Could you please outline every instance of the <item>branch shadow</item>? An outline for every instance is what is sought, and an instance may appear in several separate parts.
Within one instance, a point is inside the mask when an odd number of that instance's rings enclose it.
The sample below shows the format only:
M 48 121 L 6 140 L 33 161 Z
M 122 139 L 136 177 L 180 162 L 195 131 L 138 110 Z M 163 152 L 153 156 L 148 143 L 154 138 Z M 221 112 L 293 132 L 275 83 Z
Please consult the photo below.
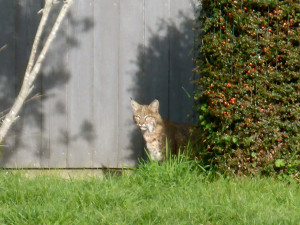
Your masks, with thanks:
M 62 114 L 66 114 L 63 103 L 56 99 L 53 90 L 64 87 L 70 79 L 71 74 L 66 66 L 65 60 L 68 49 L 79 47 L 80 43 L 76 38 L 69 35 L 66 29 L 61 28 L 67 25 L 73 27 L 79 32 L 86 32 L 93 28 L 93 20 L 89 18 L 85 18 L 82 20 L 76 20 L 70 12 L 64 20 L 60 28 L 54 41 L 55 43 L 47 54 L 39 74 L 35 82 L 35 87 L 29 98 L 38 95 L 41 97 L 26 103 L 23 107 L 20 113 L 20 118 L 12 127 L 5 140 L 5 146 L 1 151 L 4 157 L 0 158 L 0 166 L 3 167 L 7 166 L 14 167 L 16 155 L 20 149 L 29 148 L 34 146 L 34 154 L 42 161 L 47 160 L 50 156 L 49 148 L 43 146 L 42 133 L 44 129 L 44 124 L 45 116 L 43 110 L 43 101 L 52 98 L 55 103 L 57 109 L 56 113 Z M 3 116 L 12 105 L 21 87 L 35 34 L 40 21 L 41 15 L 36 13 L 43 7 L 43 1 L 28 0 L 26 1 L 14 1 L 0 0 L 0 27 L 1 31 L 0 40 L 0 46 L 7 45 L 7 48 L 0 52 L 0 110 Z M 42 35 L 41 42 L 44 43 L 55 21 L 61 7 L 62 3 L 55 5 L 48 19 L 44 34 Z M 90 140 L 91 135 L 87 134 L 82 138 L 87 138 Z M 30 132 L 30 140 L 26 137 Z M 83 127 L 83 132 L 87 127 Z M 42 44 L 38 49 L 41 50 Z
M 193 123 L 194 120 L 192 106 L 193 101 L 191 98 L 194 88 L 191 81 L 193 77 L 192 69 L 193 65 L 191 51 L 193 47 L 194 40 L 193 23 L 193 19 L 181 11 L 178 14 L 180 24 L 173 21 L 159 20 L 156 31 L 147 28 L 150 34 L 148 44 L 139 44 L 137 58 L 133 63 L 137 65 L 138 69 L 133 76 L 134 86 L 128 90 L 132 97 L 134 99 L 141 104 L 149 104 L 152 100 L 157 99 L 160 101 L 160 113 L 163 118 L 174 122 Z M 144 150 L 145 144 L 140 131 L 136 125 L 130 136 L 130 145 L 128 148 L 132 150 L 131 154 L 128 158 L 136 161 L 140 158 L 146 159 L 146 154 Z M 128 123 L 134 123 L 131 119 Z

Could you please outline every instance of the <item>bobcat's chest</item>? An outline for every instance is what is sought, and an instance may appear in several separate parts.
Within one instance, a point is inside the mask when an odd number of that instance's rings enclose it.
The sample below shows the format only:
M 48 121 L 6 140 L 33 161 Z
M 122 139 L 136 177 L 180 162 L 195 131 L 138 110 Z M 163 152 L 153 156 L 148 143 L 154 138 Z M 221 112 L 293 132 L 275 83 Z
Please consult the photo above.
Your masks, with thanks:
M 152 160 L 156 160 L 160 161 L 164 159 L 165 155 L 165 145 L 162 137 L 160 137 L 157 135 L 152 134 L 152 135 L 147 134 L 143 136 L 146 142 L 146 146 L 149 152 L 150 152 L 151 158 Z

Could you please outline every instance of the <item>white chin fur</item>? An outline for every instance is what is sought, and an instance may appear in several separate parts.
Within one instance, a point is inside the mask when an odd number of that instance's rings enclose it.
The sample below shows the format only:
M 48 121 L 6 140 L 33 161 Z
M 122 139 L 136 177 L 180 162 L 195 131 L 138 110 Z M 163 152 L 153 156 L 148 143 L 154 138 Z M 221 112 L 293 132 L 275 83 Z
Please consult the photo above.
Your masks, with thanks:
M 145 131 L 149 129 L 145 126 L 140 126 L 140 129 L 143 131 Z
M 148 125 L 143 125 L 145 126 L 139 126 L 142 131 L 147 131 L 147 129 L 150 133 L 154 132 L 155 128 L 154 130 L 154 126 L 150 125 L 146 126 Z

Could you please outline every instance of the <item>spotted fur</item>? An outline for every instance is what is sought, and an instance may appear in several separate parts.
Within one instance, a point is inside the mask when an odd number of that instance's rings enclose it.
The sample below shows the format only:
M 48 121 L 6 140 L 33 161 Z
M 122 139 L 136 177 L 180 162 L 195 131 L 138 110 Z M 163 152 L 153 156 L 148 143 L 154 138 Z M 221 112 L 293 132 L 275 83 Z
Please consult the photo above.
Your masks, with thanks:
M 191 129 L 191 125 L 185 124 L 173 123 L 167 120 L 163 120 L 159 112 L 159 101 L 155 100 L 148 105 L 141 105 L 135 101 L 131 99 L 131 104 L 133 112 L 133 118 L 135 122 L 141 131 L 152 160 L 161 161 L 165 159 L 166 155 L 166 137 L 172 154 L 177 154 L 179 148 L 185 146 L 188 140 L 189 136 L 189 130 Z

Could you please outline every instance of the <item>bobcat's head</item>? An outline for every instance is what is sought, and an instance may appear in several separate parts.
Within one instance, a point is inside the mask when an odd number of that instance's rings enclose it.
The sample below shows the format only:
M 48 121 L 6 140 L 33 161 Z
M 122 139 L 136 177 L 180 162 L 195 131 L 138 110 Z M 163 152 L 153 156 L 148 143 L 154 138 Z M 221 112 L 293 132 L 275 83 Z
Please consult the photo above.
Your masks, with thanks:
M 158 111 L 159 107 L 159 101 L 155 99 L 153 102 L 148 105 L 141 105 L 136 102 L 137 101 L 131 100 L 131 104 L 133 112 L 133 118 L 137 125 L 143 133 L 144 132 L 154 132 L 157 124 L 158 120 L 162 120 Z

